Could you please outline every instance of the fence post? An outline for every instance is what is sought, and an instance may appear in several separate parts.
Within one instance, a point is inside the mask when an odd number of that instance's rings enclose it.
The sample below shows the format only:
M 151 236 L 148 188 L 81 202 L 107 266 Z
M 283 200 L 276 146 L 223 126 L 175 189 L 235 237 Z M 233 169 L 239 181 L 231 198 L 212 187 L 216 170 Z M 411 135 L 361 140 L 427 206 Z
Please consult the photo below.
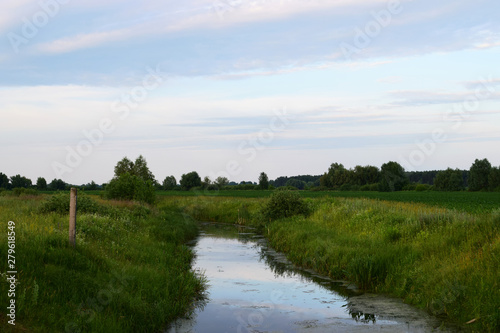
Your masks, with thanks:
M 70 199 L 70 207 L 69 228 L 69 242 L 72 247 L 76 247 L 76 222 L 77 200 L 77 189 L 75 188 L 71 188 Z

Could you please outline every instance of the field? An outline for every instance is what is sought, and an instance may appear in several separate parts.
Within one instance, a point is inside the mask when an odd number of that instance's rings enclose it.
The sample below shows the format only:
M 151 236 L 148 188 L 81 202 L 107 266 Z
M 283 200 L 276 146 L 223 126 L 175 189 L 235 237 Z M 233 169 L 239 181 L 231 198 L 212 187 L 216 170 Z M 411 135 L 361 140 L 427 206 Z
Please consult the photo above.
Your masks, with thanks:
M 472 213 L 478 213 L 489 212 L 494 209 L 500 207 L 500 192 L 450 192 L 428 191 L 419 192 L 413 191 L 389 192 L 373 192 L 365 191 L 361 192 L 339 191 L 300 191 L 301 196 L 305 198 L 339 197 L 352 198 L 365 198 L 392 201 L 420 203 L 451 209 L 455 209 Z M 270 197 L 273 191 L 246 190 L 223 190 L 216 192 L 206 192 L 202 191 L 198 192 L 190 191 L 163 191 L 157 192 L 161 196 L 214 196 L 244 198 L 265 198 Z
M 69 195 L 62 194 L 50 208 L 44 202 L 44 196 L 20 197 L 0 196 L 0 258 L 0 271 L 3 280 L 0 286 L 0 303 L 3 309 L 0 314 L 2 324 L 0 331 L 61 332 L 159 332 L 171 320 L 190 311 L 194 300 L 200 296 L 204 288 L 204 279 L 192 272 L 190 267 L 192 256 L 190 249 L 183 244 L 197 235 L 197 227 L 194 221 L 174 208 L 165 206 L 159 209 L 128 202 L 101 201 L 84 200 L 79 195 L 79 211 L 77 225 L 77 245 L 75 250 L 68 245 L 68 215 L 62 211 L 68 206 L 60 199 Z M 4 305 L 9 304 L 8 289 L 9 284 L 5 283 L 7 267 L 7 221 L 15 221 L 15 262 L 18 280 L 16 287 L 16 326 L 8 325 Z
M 52 206 L 47 205 L 49 195 L 15 197 L 8 195 L 0 196 L 0 239 L 0 244 L 7 244 L 7 221 L 16 221 L 16 263 L 18 270 L 16 329 L 38 332 L 68 331 L 116 332 L 161 331 L 169 321 L 191 310 L 193 302 L 203 294 L 205 280 L 190 270 L 192 253 L 183 243 L 197 235 L 196 220 L 243 224 L 257 227 L 269 240 L 275 249 L 286 253 L 289 259 L 298 264 L 334 278 L 354 281 L 362 288 L 395 296 L 475 332 L 500 332 L 500 232 L 500 193 L 476 192 L 403 192 L 391 193 L 369 192 L 325 192 L 299 191 L 312 212 L 308 217 L 298 216 L 272 221 L 263 218 L 262 211 L 273 191 L 226 191 L 203 193 L 175 191 L 158 193 L 158 203 L 154 206 L 100 199 L 101 192 L 95 191 L 79 197 L 77 249 L 68 247 L 66 201 L 67 193 L 55 195 Z M 0 286 L 0 304 L 7 304 L 7 283 Z M 7 246 L 1 246 L 0 257 L 7 258 Z M 0 274 L 8 271 L 4 259 L 0 264 Z M 2 322 L 6 322 L 5 313 L 0 312 Z

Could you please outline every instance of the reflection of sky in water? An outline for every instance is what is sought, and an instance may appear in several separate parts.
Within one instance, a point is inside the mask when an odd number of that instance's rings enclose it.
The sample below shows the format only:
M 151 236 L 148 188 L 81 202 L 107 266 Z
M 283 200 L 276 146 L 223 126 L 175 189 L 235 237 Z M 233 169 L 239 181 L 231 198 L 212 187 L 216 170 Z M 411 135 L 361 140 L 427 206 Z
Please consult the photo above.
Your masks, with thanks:
M 195 247 L 197 256 L 193 266 L 205 273 L 208 281 L 209 301 L 203 309 L 198 309 L 191 320 L 180 320 L 168 333 L 191 332 L 210 333 L 237 332 L 365 332 L 374 330 L 380 332 L 405 332 L 405 325 L 390 320 L 355 321 L 349 313 L 346 298 L 299 274 L 290 271 L 281 275 L 275 273 L 262 257 L 260 253 L 267 253 L 259 242 L 252 240 L 242 241 L 235 238 L 221 238 L 216 229 L 210 228 L 210 232 L 200 237 Z M 223 235 L 228 237 L 226 225 Z

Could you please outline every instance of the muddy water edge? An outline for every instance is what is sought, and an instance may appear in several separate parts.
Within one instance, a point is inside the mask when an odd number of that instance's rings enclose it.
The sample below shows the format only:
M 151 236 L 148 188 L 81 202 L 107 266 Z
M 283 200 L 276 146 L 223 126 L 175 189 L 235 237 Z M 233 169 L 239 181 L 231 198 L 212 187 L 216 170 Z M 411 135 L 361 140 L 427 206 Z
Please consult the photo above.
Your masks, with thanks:
M 169 327 L 167 333 L 216 332 L 396 332 L 454 332 L 458 331 L 423 311 L 403 303 L 401 300 L 377 294 L 362 293 L 353 285 L 345 281 L 336 281 L 311 271 L 297 267 L 287 260 L 285 255 L 274 251 L 268 244 L 266 239 L 251 228 L 234 225 L 210 223 L 200 223 L 200 236 L 190 244 L 197 255 L 192 268 L 205 275 L 208 281 L 206 299 L 199 303 L 190 317 L 178 320 Z

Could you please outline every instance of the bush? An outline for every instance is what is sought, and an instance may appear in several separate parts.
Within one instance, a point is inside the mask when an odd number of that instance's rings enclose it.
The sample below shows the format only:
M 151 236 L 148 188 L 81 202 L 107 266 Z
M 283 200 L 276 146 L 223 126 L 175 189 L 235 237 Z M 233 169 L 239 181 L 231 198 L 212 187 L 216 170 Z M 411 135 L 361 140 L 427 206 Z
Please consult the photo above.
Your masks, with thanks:
M 113 178 L 106 187 L 106 197 L 110 199 L 127 200 L 134 200 L 151 204 L 155 203 L 155 189 L 151 180 L 145 181 L 138 177 L 127 172 L 117 177 Z
M 310 209 L 308 205 L 304 202 L 297 191 L 279 190 L 280 191 L 275 191 L 267 202 L 262 211 L 263 217 L 267 220 L 274 220 L 293 216 L 298 215 L 302 215 L 306 216 L 310 214 Z
M 429 190 L 431 186 L 427 184 L 417 184 L 415 188 L 415 191 L 419 191 L 417 192 L 423 191 L 427 191 Z
M 51 196 L 42 203 L 40 210 L 43 213 L 47 213 L 54 212 L 58 213 L 63 214 L 69 213 L 70 199 L 70 193 L 59 193 Z M 84 194 L 77 194 L 77 208 L 78 212 L 94 214 L 95 213 L 102 213 L 105 209 L 98 203 L 93 199 L 89 197 Z

